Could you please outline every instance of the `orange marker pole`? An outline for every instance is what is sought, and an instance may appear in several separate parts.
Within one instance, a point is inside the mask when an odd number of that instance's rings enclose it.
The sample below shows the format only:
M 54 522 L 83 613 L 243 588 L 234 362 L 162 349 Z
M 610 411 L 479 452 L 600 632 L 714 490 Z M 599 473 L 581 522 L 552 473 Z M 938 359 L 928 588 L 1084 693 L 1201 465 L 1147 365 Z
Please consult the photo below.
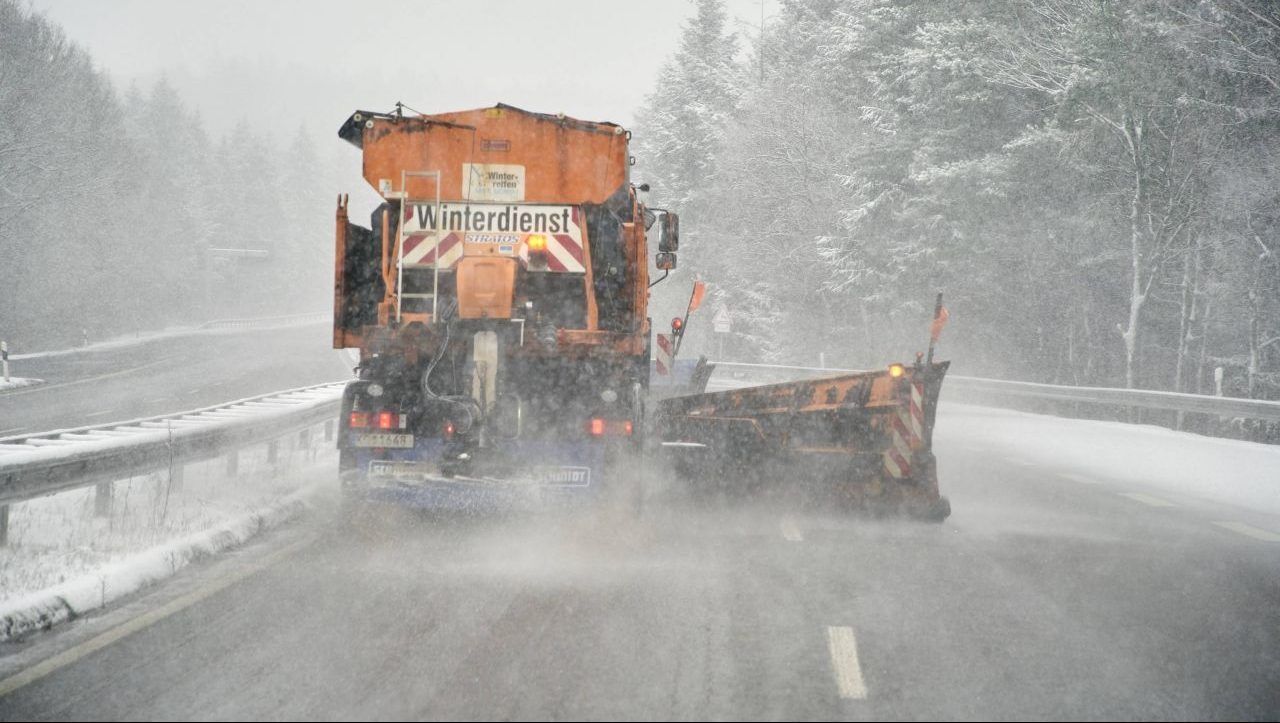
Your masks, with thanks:
M 687 326 L 689 315 L 700 306 L 704 295 L 706 287 L 705 282 L 699 280 L 694 282 L 693 290 L 684 316 L 680 334 L 676 341 L 676 344 L 672 356 L 673 360 L 677 356 L 687 330 Z
M 949 318 L 949 313 L 942 303 L 942 294 L 940 291 L 937 295 L 933 320 L 931 327 L 931 333 L 926 366 L 931 366 L 934 354 L 935 346 L 939 339 L 942 329 Z

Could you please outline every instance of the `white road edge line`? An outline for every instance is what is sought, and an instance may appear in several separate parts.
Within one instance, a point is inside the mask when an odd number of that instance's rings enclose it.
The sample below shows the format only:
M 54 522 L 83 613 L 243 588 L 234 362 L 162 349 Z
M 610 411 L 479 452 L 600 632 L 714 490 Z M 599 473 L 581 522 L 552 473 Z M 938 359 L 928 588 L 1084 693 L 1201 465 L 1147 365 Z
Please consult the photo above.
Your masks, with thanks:
M 1152 507 L 1177 507 L 1175 503 L 1153 496 L 1142 493 L 1116 493 L 1122 496 L 1134 500 Z
M 117 371 L 93 377 L 51 384 L 38 385 L 28 388 L 20 388 L 15 391 L 4 392 L 6 397 L 14 397 L 49 391 L 66 387 L 73 386 L 129 374 L 153 367 L 168 361 L 170 357 L 165 357 L 137 367 Z
M 841 698 L 863 700 L 867 698 L 867 690 L 863 677 L 857 653 L 856 640 L 852 628 L 845 626 L 827 627 L 828 647 L 833 666 L 836 683 Z
M 789 517 L 783 517 L 779 525 L 783 538 L 791 542 L 800 542 L 804 540 L 800 529 L 793 519 Z
M 1214 521 L 1213 524 L 1222 528 L 1250 538 L 1268 542 L 1280 542 L 1280 535 L 1270 531 L 1255 527 L 1246 523 L 1235 521 Z
M 315 542 L 315 538 L 308 538 L 273 553 L 247 567 L 229 574 L 195 590 L 50 657 L 5 679 L 0 680 L 0 701 L 6 696 L 126 637 L 189 607 L 245 579 L 282 561 Z

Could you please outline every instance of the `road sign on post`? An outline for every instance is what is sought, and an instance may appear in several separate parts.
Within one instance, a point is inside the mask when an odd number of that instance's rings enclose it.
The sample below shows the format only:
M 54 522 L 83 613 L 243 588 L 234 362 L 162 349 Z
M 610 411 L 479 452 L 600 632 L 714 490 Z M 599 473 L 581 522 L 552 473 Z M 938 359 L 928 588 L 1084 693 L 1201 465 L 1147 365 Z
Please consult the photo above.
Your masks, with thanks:
M 713 329 L 716 334 L 718 343 L 718 357 L 724 359 L 724 342 L 725 336 L 731 332 L 731 318 L 726 306 L 721 306 L 717 311 L 713 318 Z
M 713 319 L 713 328 L 716 333 L 731 333 L 731 321 L 729 313 L 726 307 L 720 307 Z

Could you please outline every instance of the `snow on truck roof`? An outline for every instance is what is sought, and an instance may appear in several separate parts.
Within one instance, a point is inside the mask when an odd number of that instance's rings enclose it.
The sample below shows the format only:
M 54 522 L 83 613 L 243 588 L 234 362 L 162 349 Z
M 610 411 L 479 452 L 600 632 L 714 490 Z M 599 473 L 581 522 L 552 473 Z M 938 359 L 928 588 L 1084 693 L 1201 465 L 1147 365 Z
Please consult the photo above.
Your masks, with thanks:
M 386 112 L 355 110 L 340 127 L 338 133 L 339 137 L 359 148 L 363 148 L 363 129 L 367 121 L 376 119 L 391 120 L 405 120 L 470 129 L 475 127 L 460 120 L 493 111 L 519 114 L 536 120 L 556 123 L 574 130 L 614 134 L 625 132 L 620 125 L 608 121 L 600 122 L 581 120 L 562 114 L 552 114 L 533 112 L 503 103 L 498 103 L 493 106 L 459 111 L 451 111 L 435 114 L 425 114 L 414 111 L 398 103 L 397 110 Z M 405 114 L 403 110 L 409 110 L 411 114 Z

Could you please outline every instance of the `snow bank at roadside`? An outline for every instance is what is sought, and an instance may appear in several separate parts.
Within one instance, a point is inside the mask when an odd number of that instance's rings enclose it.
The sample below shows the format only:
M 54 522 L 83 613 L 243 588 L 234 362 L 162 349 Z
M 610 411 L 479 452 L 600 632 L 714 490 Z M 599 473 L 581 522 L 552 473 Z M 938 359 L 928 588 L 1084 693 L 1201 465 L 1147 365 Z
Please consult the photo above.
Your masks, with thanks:
M 230 520 L 212 529 L 202 531 L 117 560 L 92 573 L 86 574 L 49 588 L 0 603 L 0 642 L 8 641 L 57 624 L 86 613 L 169 577 L 194 562 L 242 544 L 258 534 L 294 518 L 313 505 L 327 485 L 313 483 L 265 508 Z
M 7 381 L 0 376 L 0 392 L 18 388 L 38 385 L 44 383 L 43 379 L 11 377 Z
M 271 451 L 266 444 L 239 449 L 236 471 L 229 472 L 225 457 L 186 463 L 177 477 L 166 469 L 116 480 L 105 505 L 93 485 L 9 505 L 8 545 L 0 548 L 0 642 L 43 629 L 97 608 L 172 575 L 193 562 L 244 543 L 247 539 L 298 515 L 336 488 L 337 450 L 316 435 L 288 435 Z
M 1152 426 L 1065 418 L 989 407 L 941 403 L 934 441 L 942 454 L 948 445 L 969 445 L 991 451 L 1001 457 L 1023 459 L 1041 466 L 1097 478 L 1102 481 L 1136 484 L 1272 514 L 1280 514 L 1280 446 L 1209 437 Z

